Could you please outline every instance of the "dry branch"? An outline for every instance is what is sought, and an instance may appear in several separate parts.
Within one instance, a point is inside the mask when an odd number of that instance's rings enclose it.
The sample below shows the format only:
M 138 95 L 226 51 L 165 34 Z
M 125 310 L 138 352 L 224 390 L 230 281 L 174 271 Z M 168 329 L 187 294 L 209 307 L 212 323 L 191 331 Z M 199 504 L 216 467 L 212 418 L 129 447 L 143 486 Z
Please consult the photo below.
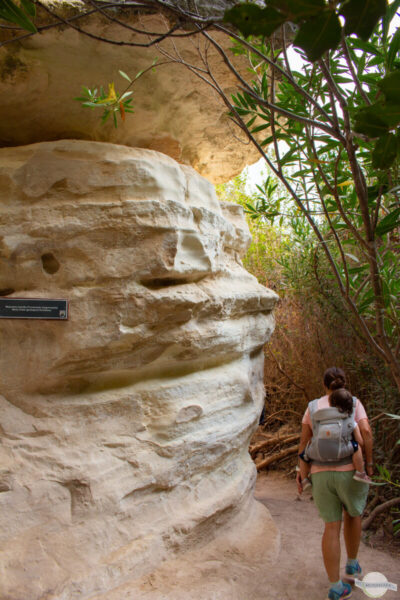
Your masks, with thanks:
M 377 490 L 376 494 L 367 505 L 365 510 L 369 515 L 377 505 L 381 502 L 382 502 L 382 497 L 380 496 L 378 491 Z
M 368 529 L 375 517 L 382 512 L 392 507 L 400 504 L 400 496 L 387 501 L 380 505 L 375 508 L 367 518 L 363 521 L 362 528 L 364 530 Z
M 272 446 L 278 443 L 285 444 L 291 443 L 300 439 L 300 434 L 296 434 L 292 435 L 289 435 L 282 437 L 278 435 L 258 443 L 253 446 L 249 449 L 250 453 L 253 457 L 262 449 L 269 447 L 267 446 Z
M 271 455 L 257 464 L 256 465 L 258 471 L 265 467 L 266 467 L 275 462 L 293 454 L 297 453 L 299 447 L 297 443 L 296 445 Z

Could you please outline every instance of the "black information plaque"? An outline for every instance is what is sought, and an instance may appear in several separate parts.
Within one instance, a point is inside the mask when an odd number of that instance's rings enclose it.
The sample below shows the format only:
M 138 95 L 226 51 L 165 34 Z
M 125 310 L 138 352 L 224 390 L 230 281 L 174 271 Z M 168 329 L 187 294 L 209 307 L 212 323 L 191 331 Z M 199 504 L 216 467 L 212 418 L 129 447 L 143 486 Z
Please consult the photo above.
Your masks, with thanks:
M 40 319 L 63 320 L 68 320 L 68 301 L 64 299 L 29 298 L 0 298 L 0 318 L 11 319 Z

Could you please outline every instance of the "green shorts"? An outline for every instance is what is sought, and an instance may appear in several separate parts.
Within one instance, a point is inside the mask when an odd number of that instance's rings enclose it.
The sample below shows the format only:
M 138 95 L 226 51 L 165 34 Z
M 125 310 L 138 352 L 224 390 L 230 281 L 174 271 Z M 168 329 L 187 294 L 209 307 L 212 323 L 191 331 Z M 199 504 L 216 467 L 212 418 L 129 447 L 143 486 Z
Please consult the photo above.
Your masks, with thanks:
M 316 473 L 311 475 L 313 495 L 314 500 L 322 519 L 327 523 L 342 520 L 343 507 L 352 517 L 361 515 L 365 507 L 369 488 L 369 485 L 353 480 L 354 470 L 351 471 L 325 471 Z

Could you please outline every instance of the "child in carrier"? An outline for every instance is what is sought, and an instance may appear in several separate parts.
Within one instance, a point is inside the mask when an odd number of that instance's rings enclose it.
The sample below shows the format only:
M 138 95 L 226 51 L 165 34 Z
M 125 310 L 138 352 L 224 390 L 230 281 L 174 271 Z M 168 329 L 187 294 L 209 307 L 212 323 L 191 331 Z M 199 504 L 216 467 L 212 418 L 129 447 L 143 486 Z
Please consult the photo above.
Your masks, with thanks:
M 329 399 L 330 407 L 337 409 L 339 418 L 346 419 L 345 432 L 341 431 L 335 437 L 335 429 L 331 426 L 334 421 L 334 413 L 322 415 L 318 418 L 318 414 L 330 409 L 323 409 L 315 414 L 315 421 L 320 428 L 323 422 L 330 424 L 320 435 L 321 440 L 318 446 L 318 440 L 311 440 L 300 457 L 300 472 L 303 491 L 311 489 L 311 482 L 309 476 L 311 465 L 310 463 L 314 461 L 321 464 L 338 464 L 332 451 L 334 445 L 338 446 L 337 453 L 338 460 L 342 461 L 352 456 L 352 461 L 355 471 L 353 479 L 369 485 L 372 481 L 365 471 L 361 447 L 363 443 L 361 434 L 357 425 L 354 421 L 354 401 L 351 393 L 343 387 L 331 392 Z M 314 424 L 313 422 L 313 438 L 315 437 Z M 324 451 L 331 456 L 324 455 Z

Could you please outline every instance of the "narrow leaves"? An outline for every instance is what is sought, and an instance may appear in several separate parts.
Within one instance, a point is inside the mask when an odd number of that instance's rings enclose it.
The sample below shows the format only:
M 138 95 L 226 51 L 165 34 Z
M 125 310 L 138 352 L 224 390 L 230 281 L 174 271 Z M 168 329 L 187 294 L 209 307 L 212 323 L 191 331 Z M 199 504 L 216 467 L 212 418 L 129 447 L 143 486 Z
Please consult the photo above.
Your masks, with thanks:
M 384 217 L 376 227 L 376 235 L 381 236 L 391 231 L 400 225 L 400 208 L 397 208 L 392 212 Z
M 13 23 L 32 33 L 36 33 L 37 31 L 36 27 L 27 15 L 32 17 L 36 15 L 34 3 L 29 0 L 25 0 L 21 1 L 21 8 L 11 0 L 1 0 L 0 7 L 0 19 Z

